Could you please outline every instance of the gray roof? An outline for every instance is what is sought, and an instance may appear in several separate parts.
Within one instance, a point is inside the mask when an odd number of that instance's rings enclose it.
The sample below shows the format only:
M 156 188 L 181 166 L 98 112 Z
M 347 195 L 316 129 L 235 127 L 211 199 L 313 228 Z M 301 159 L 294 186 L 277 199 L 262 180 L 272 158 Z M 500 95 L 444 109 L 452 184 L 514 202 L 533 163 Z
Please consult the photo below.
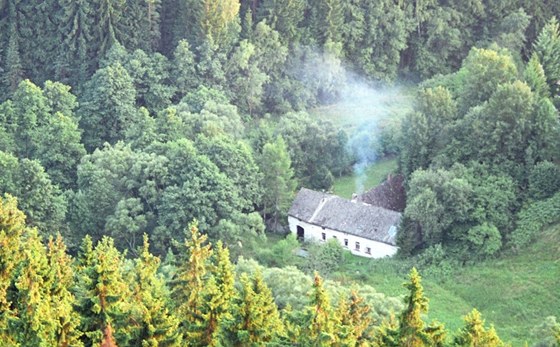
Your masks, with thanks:
M 391 226 L 398 226 L 401 217 L 400 213 L 383 208 L 366 204 L 362 202 L 354 202 L 337 196 L 302 188 L 298 193 L 288 213 L 288 215 L 308 223 L 334 230 L 393 245 L 396 245 L 395 238 L 396 236 L 395 229 L 391 230 Z

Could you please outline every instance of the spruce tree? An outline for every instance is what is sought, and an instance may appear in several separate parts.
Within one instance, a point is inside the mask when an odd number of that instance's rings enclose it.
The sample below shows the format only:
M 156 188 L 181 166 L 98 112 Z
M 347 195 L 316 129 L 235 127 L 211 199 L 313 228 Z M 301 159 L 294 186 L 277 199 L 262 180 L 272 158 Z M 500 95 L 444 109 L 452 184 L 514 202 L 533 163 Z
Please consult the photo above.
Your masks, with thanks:
M 69 83 L 78 88 L 78 90 L 83 90 L 84 84 L 90 76 L 93 70 L 97 67 L 97 63 L 100 57 L 95 55 L 95 50 L 94 33 L 95 29 L 94 8 L 93 2 L 88 0 L 59 0 L 59 4 L 60 8 L 58 12 L 57 21 L 59 29 L 60 42 L 58 46 L 58 51 L 57 58 L 55 62 L 55 75 L 57 79 L 65 83 Z
M 8 346 L 15 345 L 15 341 L 8 331 L 8 322 L 14 319 L 14 315 L 12 298 L 8 295 L 10 285 L 13 283 L 14 275 L 16 269 L 24 256 L 22 249 L 22 239 L 27 232 L 25 224 L 25 215 L 18 209 L 16 198 L 6 194 L 4 197 L 0 196 L 0 246 L 0 286 L 0 341 L 4 342 Z
M 228 338 L 231 342 L 233 346 L 261 345 L 273 342 L 280 336 L 284 335 L 284 326 L 280 316 L 271 291 L 265 283 L 261 273 L 257 272 L 251 278 L 245 273 L 242 274 L 240 280 L 241 287 L 236 297 L 234 307 L 235 309 L 232 322 L 228 327 Z
M 93 250 L 90 238 L 85 238 L 80 253 L 78 270 L 78 293 L 80 313 L 82 317 L 81 329 L 84 333 L 83 341 L 86 347 L 101 345 L 106 346 L 126 346 L 137 329 L 130 321 L 130 290 L 124 279 L 122 265 L 122 256 L 114 246 L 112 238 L 104 237 Z
M 412 268 L 409 279 L 411 280 L 403 285 L 409 290 L 409 294 L 406 296 L 404 301 L 406 306 L 399 318 L 398 340 L 399 346 L 413 347 L 430 346 L 440 346 L 444 339 L 445 332 L 442 325 L 434 323 L 427 327 L 422 319 L 421 315 L 428 312 L 428 300 L 424 295 L 420 276 L 415 268 Z
M 130 50 L 140 49 L 150 53 L 159 49 L 161 36 L 160 31 L 160 22 L 161 0 L 126 0 L 125 6 L 121 20 L 123 33 L 120 41 Z
M 180 40 L 173 54 L 171 78 L 175 87 L 177 88 L 177 92 L 176 99 L 179 100 L 190 92 L 194 91 L 199 84 L 198 78 L 196 74 L 196 66 L 195 57 L 187 40 Z
M 10 95 L 15 91 L 21 81 L 24 77 L 23 62 L 21 61 L 20 42 L 21 41 L 19 25 L 21 24 L 19 16 L 18 6 L 18 2 L 14 0 L 9 0 L 6 5 L 6 17 L 3 18 L 4 24 L 4 28 L 7 32 L 8 37 L 7 42 L 7 46 L 3 51 L 4 55 L 3 60 L 4 64 L 2 74 L 2 78 L 0 81 L 2 86 L 2 90 L 5 94 Z
M 54 311 L 56 303 L 51 296 L 49 285 L 51 275 L 46 251 L 36 229 L 31 229 L 23 246 L 23 258 L 15 280 L 15 287 L 14 300 L 17 317 L 10 327 L 11 333 L 22 347 L 29 346 L 37 346 L 44 347 L 56 345 L 56 333 L 58 321 Z
M 231 320 L 232 306 L 232 302 L 234 294 L 234 285 L 233 266 L 229 259 L 229 251 L 223 247 L 222 243 L 218 242 L 214 255 L 214 259 L 209 278 L 205 282 L 204 286 L 201 292 L 197 309 L 199 313 L 197 316 L 193 316 L 186 335 L 186 339 L 191 346 L 220 346 L 226 342 L 224 328 L 227 322 Z
M 526 66 L 524 73 L 524 77 L 525 81 L 531 88 L 534 94 L 539 98 L 550 97 L 550 91 L 549 87 L 547 83 L 546 75 L 537 55 L 533 54 L 530 59 Z
M 47 257 L 49 269 L 49 287 L 51 303 L 53 310 L 53 317 L 56 321 L 56 327 L 55 334 L 56 346 L 81 346 L 83 345 L 80 339 L 82 333 L 79 329 L 80 321 L 80 317 L 74 307 L 77 303 L 76 299 L 71 290 L 74 284 L 74 277 L 73 260 L 67 253 L 67 249 L 61 235 L 57 234 L 56 238 L 50 237 L 47 246 Z
M 560 94 L 560 86 L 557 84 L 560 80 L 560 25 L 555 17 L 552 17 L 542 30 L 537 39 L 534 45 L 533 50 L 542 66 L 549 86 L 553 96 Z
M 330 298 L 324 287 L 323 280 L 316 271 L 315 272 L 311 297 L 311 305 L 307 307 L 307 315 L 302 332 L 301 338 L 310 346 L 324 347 L 331 346 L 337 342 L 336 329 L 340 321 L 336 315 L 330 303 Z
M 306 7 L 306 0 L 262 0 L 261 4 L 256 12 L 257 18 L 256 22 L 259 22 L 266 18 L 266 22 L 275 30 L 279 32 L 284 42 L 289 43 L 298 39 L 301 34 L 301 30 L 300 25 L 304 18 Z
M 144 233 L 144 242 L 140 255 L 135 261 L 135 282 L 133 286 L 133 296 L 135 309 L 140 311 L 139 330 L 139 335 L 129 344 L 145 347 L 169 347 L 182 345 L 182 337 L 178 330 L 179 321 L 168 308 L 169 302 L 168 292 L 163 279 L 158 273 L 160 265 L 160 259 L 149 252 L 149 247 L 148 236 Z
M 474 309 L 469 314 L 464 317 L 465 326 L 460 330 L 453 340 L 453 346 L 462 347 L 501 347 L 505 346 L 498 336 L 493 326 L 488 329 L 484 328 L 484 321 L 481 316 L 480 312 Z
M 191 327 L 202 314 L 200 308 L 202 300 L 202 293 L 205 288 L 207 277 L 209 262 L 212 252 L 210 245 L 205 244 L 207 240 L 207 236 L 201 234 L 198 230 L 198 224 L 195 220 L 189 227 L 190 239 L 186 239 L 184 244 L 186 253 L 173 281 L 173 299 L 177 306 L 176 310 L 177 316 L 181 322 L 180 329 L 185 339 L 190 340 L 189 332 Z
M 345 336 L 340 336 L 339 339 L 343 341 L 346 340 L 348 345 L 363 346 L 367 346 L 372 337 L 372 318 L 370 314 L 371 308 L 368 304 L 364 302 L 364 298 L 359 295 L 355 289 L 352 289 L 349 298 L 341 298 L 337 312 L 337 314 L 340 320 L 340 329 L 337 329 L 338 331 L 345 332 Z

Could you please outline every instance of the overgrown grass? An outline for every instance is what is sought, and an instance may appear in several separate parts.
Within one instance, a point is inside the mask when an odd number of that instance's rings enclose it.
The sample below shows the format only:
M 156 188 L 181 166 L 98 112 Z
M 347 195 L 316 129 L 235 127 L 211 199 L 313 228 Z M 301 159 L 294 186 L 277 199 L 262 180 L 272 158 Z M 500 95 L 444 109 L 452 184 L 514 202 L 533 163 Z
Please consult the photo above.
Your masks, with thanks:
M 488 324 L 492 323 L 503 340 L 510 342 L 515 346 L 523 346 L 526 340 L 530 346 L 538 337 L 532 336 L 531 330 L 542 322 L 546 316 L 560 316 L 560 224 L 545 230 L 539 239 L 516 254 L 506 254 L 498 258 L 481 263 L 456 269 L 452 275 L 443 282 L 437 281 L 427 277 L 423 279 L 425 293 L 431 302 L 428 320 L 436 319 L 445 324 L 450 333 L 455 333 L 463 324 L 462 317 L 475 308 L 481 311 Z M 348 254 L 334 277 L 344 282 L 355 281 L 373 286 L 380 292 L 390 296 L 404 295 L 406 291 L 402 285 L 406 280 L 408 271 L 413 264 L 397 259 L 370 260 Z
M 383 159 L 368 167 L 365 172 L 366 178 L 364 182 L 364 189 L 366 191 L 376 186 L 386 179 L 388 174 L 396 171 L 397 167 L 397 160 L 394 158 L 390 159 Z M 354 175 L 348 175 L 350 176 L 345 176 L 335 179 L 333 187 L 333 193 L 339 196 L 347 198 L 351 198 L 352 194 L 356 192 L 356 180 Z
M 401 117 L 412 110 L 412 106 L 415 86 L 410 86 L 381 90 L 370 89 L 368 88 L 362 89 L 358 88 L 345 97 L 336 104 L 320 106 L 310 110 L 309 113 L 314 116 L 323 120 L 330 121 L 336 128 L 345 130 L 349 136 L 360 126 L 373 123 L 381 125 L 385 124 Z

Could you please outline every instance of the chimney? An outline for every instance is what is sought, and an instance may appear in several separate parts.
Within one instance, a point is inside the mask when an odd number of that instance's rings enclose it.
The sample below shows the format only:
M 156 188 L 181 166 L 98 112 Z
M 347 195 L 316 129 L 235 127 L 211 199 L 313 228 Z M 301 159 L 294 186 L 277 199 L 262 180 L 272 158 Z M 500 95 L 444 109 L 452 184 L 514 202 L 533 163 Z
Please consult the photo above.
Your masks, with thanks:
M 352 195 L 351 202 L 356 203 L 358 200 L 358 194 L 354 193 Z

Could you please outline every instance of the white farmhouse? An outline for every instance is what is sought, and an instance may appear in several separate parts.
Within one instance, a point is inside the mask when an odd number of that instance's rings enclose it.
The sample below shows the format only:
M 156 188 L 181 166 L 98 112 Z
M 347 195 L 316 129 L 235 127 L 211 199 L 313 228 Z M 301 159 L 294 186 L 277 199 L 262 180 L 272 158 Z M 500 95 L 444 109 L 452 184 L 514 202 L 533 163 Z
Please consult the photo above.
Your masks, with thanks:
M 398 248 L 395 241 L 397 228 L 401 218 L 401 213 L 360 202 L 348 200 L 337 196 L 302 188 L 298 193 L 288 213 L 288 220 L 290 229 L 300 240 L 314 240 L 323 242 L 333 238 L 339 241 L 342 246 L 350 250 L 353 254 L 365 257 L 378 258 L 395 255 Z

